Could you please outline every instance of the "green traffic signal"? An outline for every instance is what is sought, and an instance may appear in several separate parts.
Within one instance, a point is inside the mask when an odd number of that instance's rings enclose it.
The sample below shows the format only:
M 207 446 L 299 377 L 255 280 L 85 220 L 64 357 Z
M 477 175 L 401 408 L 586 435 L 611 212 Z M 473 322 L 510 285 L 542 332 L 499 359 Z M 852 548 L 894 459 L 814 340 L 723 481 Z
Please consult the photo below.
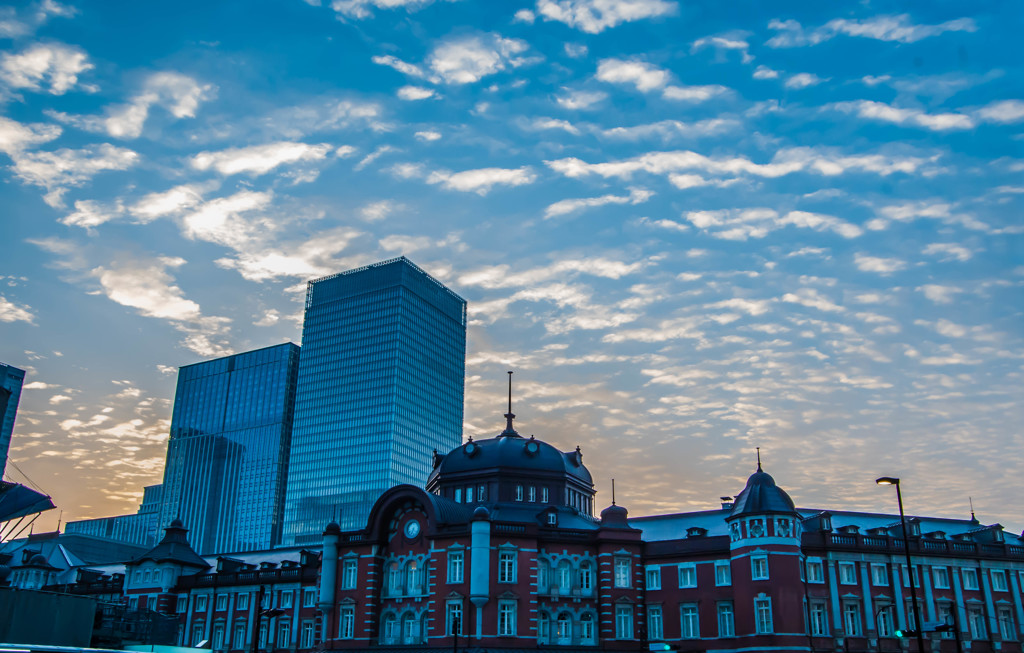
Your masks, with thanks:
M 894 634 L 897 638 L 913 637 L 917 635 L 917 630 L 896 630 Z

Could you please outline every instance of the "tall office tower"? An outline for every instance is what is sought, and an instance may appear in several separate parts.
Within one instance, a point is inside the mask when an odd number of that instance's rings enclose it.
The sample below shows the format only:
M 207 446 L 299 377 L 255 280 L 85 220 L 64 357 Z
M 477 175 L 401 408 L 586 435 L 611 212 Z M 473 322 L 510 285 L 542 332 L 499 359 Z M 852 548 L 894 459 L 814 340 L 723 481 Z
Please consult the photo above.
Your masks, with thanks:
M 5 472 L 12 433 L 22 387 L 26 373 L 18 368 L 0 363 L 0 478 Z
M 300 347 L 288 343 L 182 367 L 179 371 L 162 491 L 159 525 L 164 526 L 179 517 L 190 531 L 190 543 L 200 553 L 223 553 L 270 548 L 279 543 Z
M 160 526 L 160 510 L 162 503 L 162 485 L 144 486 L 143 500 L 136 513 L 123 515 L 68 521 L 65 525 L 65 533 L 87 535 L 145 546 L 155 546 L 157 542 L 157 532 Z
M 321 541 L 322 530 L 334 518 L 345 528 L 362 527 L 372 505 L 383 491 L 402 482 L 423 486 L 431 470 L 433 449 L 446 453 L 461 444 L 466 344 L 466 301 L 403 257 L 311 281 L 308 286 L 286 498 L 284 545 L 304 545 Z

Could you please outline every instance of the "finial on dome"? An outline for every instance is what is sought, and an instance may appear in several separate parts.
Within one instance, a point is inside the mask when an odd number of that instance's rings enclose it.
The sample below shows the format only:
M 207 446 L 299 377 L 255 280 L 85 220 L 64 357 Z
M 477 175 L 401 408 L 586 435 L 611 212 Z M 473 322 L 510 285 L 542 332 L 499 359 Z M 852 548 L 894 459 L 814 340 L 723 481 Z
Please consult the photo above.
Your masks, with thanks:
M 515 416 L 512 411 L 512 377 L 513 371 L 508 371 L 508 411 L 504 416 L 507 421 L 505 431 L 500 435 L 518 435 L 514 428 L 513 423 Z
M 760 457 L 760 448 L 756 446 L 757 456 L 757 469 L 758 473 L 763 471 L 762 469 Z
M 616 505 L 615 496 L 615 478 L 611 479 L 612 489 L 612 506 Z

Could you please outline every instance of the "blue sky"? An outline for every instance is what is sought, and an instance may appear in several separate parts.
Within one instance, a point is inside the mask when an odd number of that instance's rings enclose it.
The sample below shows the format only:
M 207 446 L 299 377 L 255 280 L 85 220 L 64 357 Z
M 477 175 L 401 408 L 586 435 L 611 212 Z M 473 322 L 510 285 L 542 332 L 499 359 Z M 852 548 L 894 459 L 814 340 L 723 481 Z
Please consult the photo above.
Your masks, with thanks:
M 1022 382 L 1024 90 L 1017 37 L 1024 21 L 1015 3 L 738 3 L 631 0 L 242 2 L 155 4 L 45 1 L 0 7 L 0 359 L 29 370 L 7 477 L 43 486 L 71 519 L 133 511 L 144 485 L 160 481 L 177 365 L 300 338 L 305 281 L 403 253 L 470 301 L 465 433 L 481 437 L 501 430 L 506 369 L 515 369 L 517 427 L 569 450 L 580 444 L 606 505 L 614 476 L 619 500 L 635 515 L 707 508 L 741 490 L 760 446 L 766 467 L 801 505 L 891 511 L 895 498 L 872 482 L 879 475 L 902 475 L 909 512 L 966 517 L 971 496 L 980 518 L 1019 531 L 1023 520 L 1010 498 L 1024 496 Z

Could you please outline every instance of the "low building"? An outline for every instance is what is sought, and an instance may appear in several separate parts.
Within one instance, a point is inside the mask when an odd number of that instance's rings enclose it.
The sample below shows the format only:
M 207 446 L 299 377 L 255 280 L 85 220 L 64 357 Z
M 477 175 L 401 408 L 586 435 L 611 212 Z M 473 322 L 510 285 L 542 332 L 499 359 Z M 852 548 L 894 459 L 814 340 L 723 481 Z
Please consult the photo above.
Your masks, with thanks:
M 1024 615 L 1024 539 L 973 519 L 907 518 L 913 570 L 906 570 L 900 517 L 888 514 L 800 508 L 759 464 L 740 493 L 714 510 L 630 518 L 624 507 L 613 504 L 594 517 L 594 487 L 580 450 L 562 451 L 536 438 L 519 436 L 509 411 L 505 430 L 495 437 L 467 442 L 446 454 L 436 454 L 427 487 L 397 486 L 380 495 L 364 529 L 343 531 L 333 522 L 324 530 L 322 550 L 282 549 L 215 557 L 195 555 L 180 523 L 172 524 L 160 546 L 127 564 L 123 591 L 128 599 L 177 615 L 179 645 L 208 644 L 221 651 L 283 651 L 411 649 L 679 651 L 902 651 L 909 646 L 895 632 L 917 627 L 909 588 L 912 575 L 927 650 L 1020 653 Z

